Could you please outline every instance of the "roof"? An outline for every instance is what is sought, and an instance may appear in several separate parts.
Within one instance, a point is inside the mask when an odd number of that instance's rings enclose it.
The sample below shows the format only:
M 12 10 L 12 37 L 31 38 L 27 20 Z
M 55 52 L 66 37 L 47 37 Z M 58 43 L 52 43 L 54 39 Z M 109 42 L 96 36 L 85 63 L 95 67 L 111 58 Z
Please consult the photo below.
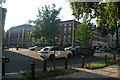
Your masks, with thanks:
M 19 28 L 24 27 L 31 27 L 33 26 L 28 24 L 24 24 L 22 25 L 16 26 L 9 28 L 12 29 L 18 28 L 21 27 Z
M 76 21 L 74 22 L 81 23 L 75 20 L 68 20 L 66 21 L 61 21 L 61 23 L 71 22 Z

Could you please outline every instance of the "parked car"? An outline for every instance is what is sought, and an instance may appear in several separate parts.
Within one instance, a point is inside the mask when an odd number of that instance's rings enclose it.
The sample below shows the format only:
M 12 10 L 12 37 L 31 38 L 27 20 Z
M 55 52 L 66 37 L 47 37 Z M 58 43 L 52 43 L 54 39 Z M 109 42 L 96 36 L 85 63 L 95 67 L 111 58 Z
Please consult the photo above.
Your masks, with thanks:
M 77 52 L 77 49 L 81 46 L 77 46 L 70 49 L 70 50 L 73 54 L 75 56 Z
M 67 47 L 63 50 L 69 50 L 73 48 L 73 46 L 69 46 L 71 47 Z
M 106 46 L 102 46 L 100 49 L 101 53 L 102 51 L 107 52 L 108 52 L 112 50 L 112 49 Z
M 65 58 L 66 57 L 71 58 L 72 56 L 72 52 L 70 51 L 66 51 L 62 48 L 58 47 L 47 46 L 49 47 L 46 47 L 42 48 L 39 52 L 38 50 L 38 55 L 39 53 L 40 57 L 46 58 L 52 60 L 55 58 Z M 54 55 L 54 51 L 55 49 L 55 53 Z
M 113 46 L 115 47 L 109 47 L 113 50 L 117 50 L 117 47 Z
M 28 49 L 32 51 L 37 50 L 38 51 L 42 49 L 42 47 L 34 46 L 33 46 Z
M 98 50 L 103 46 L 96 46 L 95 49 Z
M 76 54 L 76 55 L 81 56 L 94 56 L 95 49 L 94 51 L 94 49 L 86 48 L 79 47 L 78 49 L 77 47 Z
M 77 46 L 72 48 L 69 50 L 73 53 L 73 57 L 74 56 L 78 55 L 76 56 L 83 56 L 81 55 L 88 56 L 93 56 L 95 51 L 94 49 L 87 48 L 85 47 Z
M 120 54 L 120 48 L 118 48 L 117 51 L 118 54 Z

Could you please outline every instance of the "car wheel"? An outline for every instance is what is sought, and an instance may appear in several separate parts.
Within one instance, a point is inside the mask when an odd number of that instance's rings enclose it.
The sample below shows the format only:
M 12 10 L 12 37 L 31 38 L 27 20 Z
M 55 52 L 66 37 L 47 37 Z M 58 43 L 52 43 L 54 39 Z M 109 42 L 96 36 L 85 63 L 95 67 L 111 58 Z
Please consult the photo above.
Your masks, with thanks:
M 74 50 L 70 51 L 74 54 L 72 55 L 75 56 L 75 51 Z
M 79 53 L 77 53 L 77 56 L 79 57 L 83 56 Z
M 55 58 L 55 54 L 54 56 L 53 54 L 49 56 L 49 60 L 54 60 Z
M 36 49 L 31 49 L 29 50 L 34 51 Z
M 94 56 L 94 53 L 91 53 L 90 56 Z
M 72 58 L 72 54 L 70 52 L 67 56 L 67 58 Z

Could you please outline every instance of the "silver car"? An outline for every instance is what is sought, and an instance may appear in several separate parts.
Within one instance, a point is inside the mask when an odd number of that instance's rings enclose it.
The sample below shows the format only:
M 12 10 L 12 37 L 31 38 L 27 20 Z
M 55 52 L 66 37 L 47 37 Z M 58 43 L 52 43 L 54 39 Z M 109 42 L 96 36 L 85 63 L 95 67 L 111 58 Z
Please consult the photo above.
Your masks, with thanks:
M 34 46 L 32 47 L 30 47 L 29 50 L 34 51 L 34 50 L 38 51 L 42 49 L 42 47 Z
M 52 60 L 55 58 L 65 58 L 66 57 L 71 58 L 72 56 L 72 52 L 70 51 L 66 51 L 63 49 L 59 47 L 55 47 L 49 46 L 51 47 L 46 47 L 42 48 L 39 52 L 38 50 L 38 55 L 39 53 L 40 57 L 46 58 Z M 55 50 L 55 54 L 54 52 Z

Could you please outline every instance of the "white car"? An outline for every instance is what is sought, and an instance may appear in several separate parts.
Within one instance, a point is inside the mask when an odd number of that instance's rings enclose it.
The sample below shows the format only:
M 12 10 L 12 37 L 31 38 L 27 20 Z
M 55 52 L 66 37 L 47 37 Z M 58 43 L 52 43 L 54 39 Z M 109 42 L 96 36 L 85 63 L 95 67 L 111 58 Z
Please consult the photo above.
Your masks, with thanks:
M 46 47 L 42 48 L 39 52 L 38 50 L 38 55 L 39 53 L 40 57 L 46 58 L 52 60 L 55 58 L 66 58 L 64 57 L 71 58 L 72 56 L 72 52 L 70 51 L 66 51 L 63 49 L 59 47 L 55 47 L 55 48 L 51 46 L 52 47 Z M 54 48 L 55 50 L 55 55 L 54 52 Z
M 63 50 L 69 50 L 74 47 L 72 46 L 68 47 L 67 47 Z
M 28 49 L 32 51 L 37 50 L 38 51 L 42 49 L 42 47 L 34 46 L 32 47 L 31 47 Z

